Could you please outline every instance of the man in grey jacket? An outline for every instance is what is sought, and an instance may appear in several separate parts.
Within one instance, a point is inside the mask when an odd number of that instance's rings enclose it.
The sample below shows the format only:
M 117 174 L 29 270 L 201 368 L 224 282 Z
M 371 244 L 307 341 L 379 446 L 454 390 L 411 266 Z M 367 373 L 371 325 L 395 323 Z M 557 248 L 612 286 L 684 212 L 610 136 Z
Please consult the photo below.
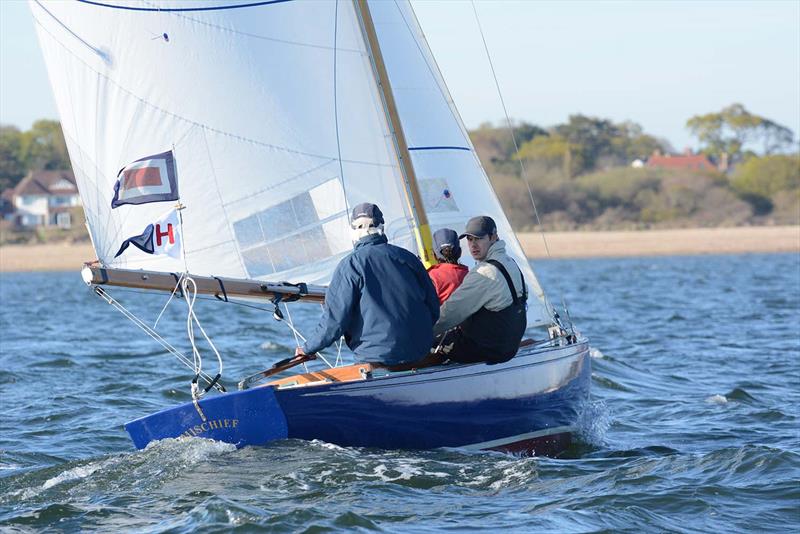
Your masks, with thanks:
M 463 282 L 441 306 L 439 319 L 434 327 L 434 335 L 448 334 L 442 340 L 443 354 L 451 360 L 462 363 L 482 362 L 499 363 L 509 360 L 516 354 L 526 327 L 526 311 L 527 291 L 522 273 L 513 259 L 506 254 L 504 241 L 499 239 L 495 222 L 488 215 L 470 219 L 463 234 L 458 238 L 467 238 L 470 252 L 477 263 L 466 276 Z

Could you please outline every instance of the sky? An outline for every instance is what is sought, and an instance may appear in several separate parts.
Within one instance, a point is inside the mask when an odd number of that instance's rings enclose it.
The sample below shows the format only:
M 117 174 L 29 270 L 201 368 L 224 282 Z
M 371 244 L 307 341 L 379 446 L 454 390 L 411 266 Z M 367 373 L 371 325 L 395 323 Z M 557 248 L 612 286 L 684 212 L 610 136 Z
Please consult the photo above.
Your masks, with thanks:
M 766 1 L 610 1 L 476 0 L 475 6 L 510 118 L 546 127 L 567 121 L 570 114 L 580 114 L 619 121 L 630 120 L 640 124 L 647 133 L 666 139 L 678 150 L 699 145 L 684 126 L 690 116 L 717 111 L 737 101 L 751 112 L 768 118 L 800 133 L 800 0 Z M 471 2 L 463 0 L 411 0 L 417 16 L 467 128 L 473 128 L 485 122 L 504 123 L 504 114 Z M 58 118 L 29 9 L 24 0 L 0 0 L 0 123 L 27 129 L 38 118 Z

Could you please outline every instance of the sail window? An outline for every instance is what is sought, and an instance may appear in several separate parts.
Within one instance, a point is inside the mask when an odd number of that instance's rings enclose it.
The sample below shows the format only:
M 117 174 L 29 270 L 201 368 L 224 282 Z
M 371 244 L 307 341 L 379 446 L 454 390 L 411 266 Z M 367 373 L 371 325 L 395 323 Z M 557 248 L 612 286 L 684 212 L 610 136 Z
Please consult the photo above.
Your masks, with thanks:
M 285 271 L 322 260 L 350 249 L 351 244 L 348 238 L 347 212 L 341 182 L 337 179 L 332 179 L 307 191 L 234 222 L 233 227 L 249 277 L 255 278 Z
M 261 246 L 242 251 L 242 256 L 244 261 L 250 278 L 256 278 L 270 274 L 275 272 L 269 251 L 268 246 Z
M 428 179 L 422 179 L 418 181 L 421 196 L 427 213 L 448 212 L 457 212 L 459 209 L 453 196 L 452 191 L 446 180 L 442 178 L 432 178 Z

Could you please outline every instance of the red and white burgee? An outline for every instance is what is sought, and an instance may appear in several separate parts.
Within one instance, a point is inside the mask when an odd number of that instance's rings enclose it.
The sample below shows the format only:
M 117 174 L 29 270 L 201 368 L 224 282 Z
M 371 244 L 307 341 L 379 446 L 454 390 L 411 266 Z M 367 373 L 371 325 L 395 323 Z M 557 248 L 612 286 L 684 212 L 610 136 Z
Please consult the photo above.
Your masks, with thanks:
M 128 164 L 119 171 L 114 187 L 114 194 L 111 204 L 113 208 L 126 204 L 138 205 L 152 202 L 173 201 L 179 199 L 174 156 L 171 150 L 163 153 L 145 157 Z

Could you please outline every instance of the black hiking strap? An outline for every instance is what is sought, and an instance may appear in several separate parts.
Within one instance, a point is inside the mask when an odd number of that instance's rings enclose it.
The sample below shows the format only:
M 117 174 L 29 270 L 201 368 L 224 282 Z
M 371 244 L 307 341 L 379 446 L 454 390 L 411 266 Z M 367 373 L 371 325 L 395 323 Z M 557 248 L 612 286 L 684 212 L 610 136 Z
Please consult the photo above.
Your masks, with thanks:
M 509 274 L 504 266 L 499 261 L 492 259 L 490 259 L 485 261 L 496 267 L 501 273 L 505 279 L 506 282 L 512 295 L 513 303 L 515 305 L 519 303 L 519 298 L 516 293 L 516 290 L 511 279 Z M 520 274 L 523 286 L 523 293 L 522 298 L 527 302 L 527 289 L 524 278 L 520 269 Z
M 213 278 L 216 279 L 222 292 L 223 298 L 220 297 L 218 293 L 214 293 L 216 298 L 225 302 L 229 302 L 227 294 L 225 287 L 221 278 L 212 275 Z
M 177 275 L 177 274 L 173 272 L 174 273 L 170 273 L 173 277 L 175 280 L 176 285 L 180 298 L 185 298 L 183 290 L 181 286 L 181 277 Z M 174 294 L 174 289 L 173 292 Z

